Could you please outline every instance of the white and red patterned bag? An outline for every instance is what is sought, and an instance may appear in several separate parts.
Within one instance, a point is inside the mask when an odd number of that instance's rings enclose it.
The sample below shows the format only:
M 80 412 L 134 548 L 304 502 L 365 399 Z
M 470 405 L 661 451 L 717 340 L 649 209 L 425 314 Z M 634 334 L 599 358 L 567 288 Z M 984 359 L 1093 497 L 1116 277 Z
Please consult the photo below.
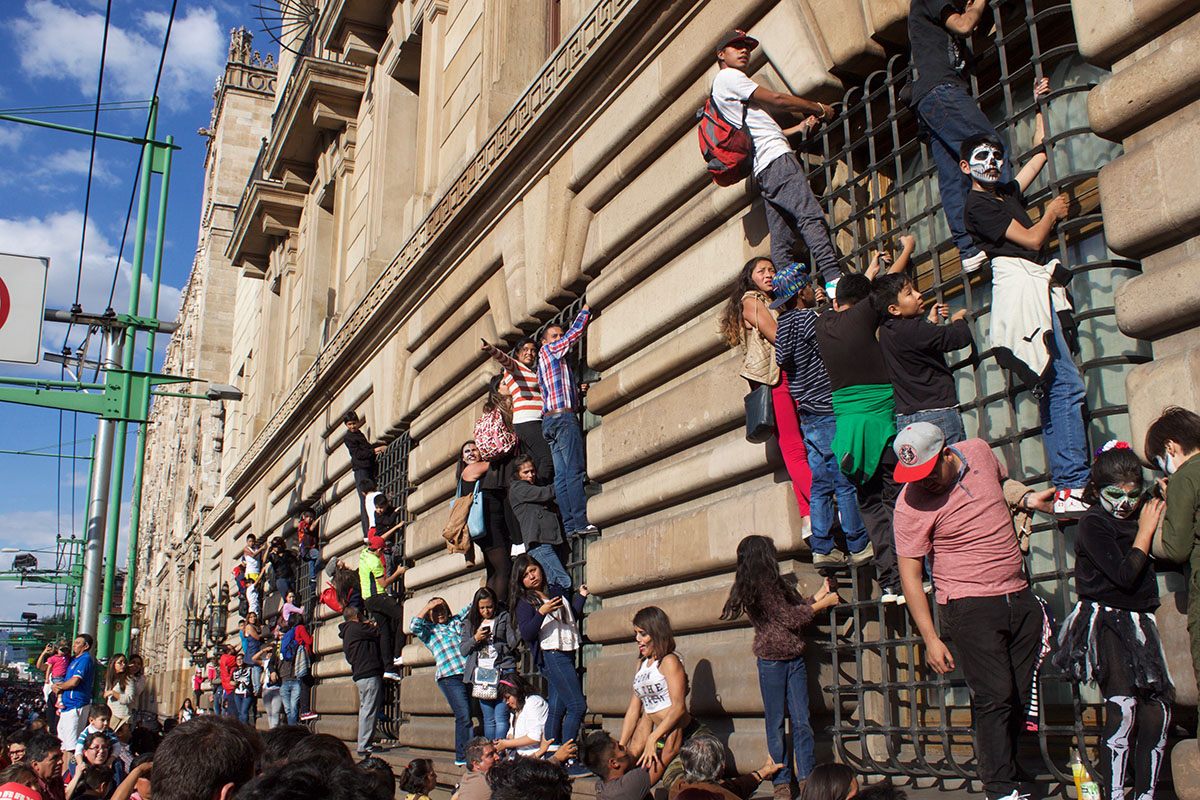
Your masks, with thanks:
M 515 433 L 507 426 L 501 413 L 497 408 L 486 412 L 476 421 L 474 428 L 474 440 L 483 460 L 491 461 L 506 455 L 517 445 L 518 439 Z

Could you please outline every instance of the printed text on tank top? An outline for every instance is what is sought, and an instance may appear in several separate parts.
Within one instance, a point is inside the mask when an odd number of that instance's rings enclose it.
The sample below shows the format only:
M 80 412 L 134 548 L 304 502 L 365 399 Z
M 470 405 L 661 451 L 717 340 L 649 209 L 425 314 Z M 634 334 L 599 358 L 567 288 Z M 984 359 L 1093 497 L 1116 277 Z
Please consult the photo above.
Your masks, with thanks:
M 672 703 L 666 678 L 659 669 L 659 660 L 646 659 L 642 663 L 634 677 L 633 685 L 634 691 L 641 701 L 644 713 L 648 715 L 669 709 Z

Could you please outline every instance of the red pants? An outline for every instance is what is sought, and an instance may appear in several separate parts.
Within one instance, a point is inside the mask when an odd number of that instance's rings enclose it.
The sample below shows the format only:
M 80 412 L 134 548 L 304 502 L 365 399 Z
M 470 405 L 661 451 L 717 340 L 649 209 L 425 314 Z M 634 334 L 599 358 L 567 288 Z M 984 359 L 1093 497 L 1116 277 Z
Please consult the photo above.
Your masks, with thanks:
M 787 375 L 781 373 L 780 383 L 771 390 L 776 423 L 778 443 L 786 468 L 791 480 L 799 509 L 802 516 L 810 516 L 810 499 L 812 477 L 798 419 L 795 404 L 789 392 Z

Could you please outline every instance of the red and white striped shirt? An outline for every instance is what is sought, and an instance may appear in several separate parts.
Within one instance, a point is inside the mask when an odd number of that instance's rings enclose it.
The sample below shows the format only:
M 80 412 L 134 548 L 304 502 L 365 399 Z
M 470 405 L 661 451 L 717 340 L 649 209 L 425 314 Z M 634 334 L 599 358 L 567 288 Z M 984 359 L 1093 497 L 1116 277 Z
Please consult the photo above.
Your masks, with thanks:
M 504 367 L 505 371 L 501 380 L 501 387 L 512 398 L 513 414 L 512 421 L 514 425 L 526 422 L 534 422 L 542 420 L 543 400 L 536 372 L 532 370 L 506 353 L 491 345 L 487 345 L 486 350 L 492 357 Z

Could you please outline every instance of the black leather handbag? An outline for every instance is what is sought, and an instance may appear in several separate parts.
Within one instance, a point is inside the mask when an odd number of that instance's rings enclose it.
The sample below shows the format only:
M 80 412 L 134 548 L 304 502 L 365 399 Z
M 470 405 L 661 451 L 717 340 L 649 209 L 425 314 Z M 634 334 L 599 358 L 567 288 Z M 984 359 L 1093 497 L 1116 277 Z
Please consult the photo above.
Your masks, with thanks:
M 775 433 L 776 424 L 771 393 L 773 388 L 762 383 L 744 397 L 746 424 L 746 439 L 750 442 L 758 444 L 767 442 Z

